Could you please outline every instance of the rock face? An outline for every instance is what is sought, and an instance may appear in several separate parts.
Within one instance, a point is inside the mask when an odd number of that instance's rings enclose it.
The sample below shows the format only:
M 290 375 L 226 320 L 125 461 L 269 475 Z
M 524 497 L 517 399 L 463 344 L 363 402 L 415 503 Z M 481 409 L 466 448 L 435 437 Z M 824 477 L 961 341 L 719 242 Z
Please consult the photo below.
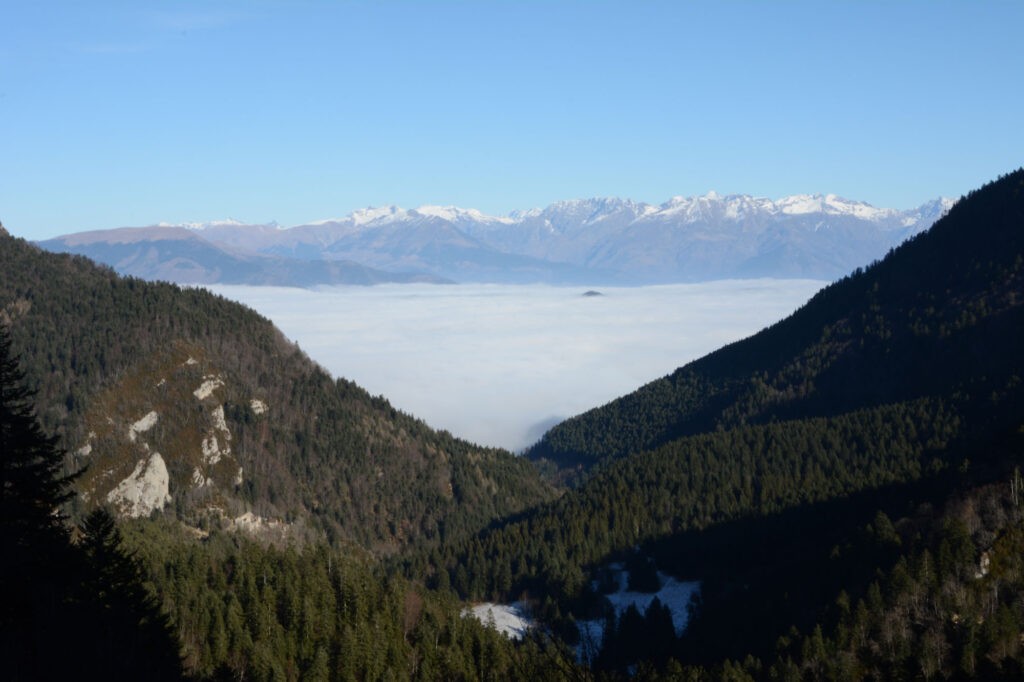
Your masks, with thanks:
M 89 426 L 87 439 L 74 450 L 76 459 L 90 465 L 78 485 L 88 505 L 105 501 L 120 515 L 130 517 L 147 516 L 175 501 L 191 517 L 212 514 L 220 518 L 226 509 L 235 515 L 245 513 L 245 504 L 239 499 L 238 489 L 244 482 L 244 466 L 224 407 L 229 403 L 237 416 L 254 422 L 267 418 L 268 406 L 262 399 L 237 393 L 223 373 L 210 366 L 200 349 L 178 344 L 143 364 L 100 395 L 86 417 Z
M 221 378 L 214 376 L 207 376 L 200 387 L 193 391 L 193 395 L 199 400 L 203 400 L 211 396 L 216 389 L 221 387 L 224 385 Z
M 122 481 L 106 495 L 107 501 L 124 516 L 135 517 L 147 516 L 155 510 L 162 510 L 172 499 L 169 493 L 169 474 L 165 463 L 160 453 L 154 452 L 150 458 L 139 460 L 131 475 Z
M 129 440 L 136 442 L 139 434 L 147 431 L 153 427 L 158 421 L 158 414 L 154 411 L 150 411 L 142 418 L 130 426 L 128 433 Z

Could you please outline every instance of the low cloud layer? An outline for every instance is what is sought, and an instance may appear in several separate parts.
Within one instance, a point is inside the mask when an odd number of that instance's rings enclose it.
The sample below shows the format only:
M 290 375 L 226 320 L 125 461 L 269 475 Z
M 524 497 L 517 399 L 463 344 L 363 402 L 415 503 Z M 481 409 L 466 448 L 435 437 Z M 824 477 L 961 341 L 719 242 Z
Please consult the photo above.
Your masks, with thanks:
M 519 450 L 533 443 L 554 423 L 623 395 L 728 342 L 738 340 L 791 313 L 825 283 L 811 280 L 743 280 L 634 288 L 601 288 L 602 296 L 583 296 L 585 289 L 570 287 L 481 285 L 387 285 L 372 287 L 342 287 L 315 291 L 269 287 L 213 286 L 209 289 L 250 306 L 266 316 L 332 374 L 351 379 L 374 394 L 383 394 L 395 407 L 470 441 Z

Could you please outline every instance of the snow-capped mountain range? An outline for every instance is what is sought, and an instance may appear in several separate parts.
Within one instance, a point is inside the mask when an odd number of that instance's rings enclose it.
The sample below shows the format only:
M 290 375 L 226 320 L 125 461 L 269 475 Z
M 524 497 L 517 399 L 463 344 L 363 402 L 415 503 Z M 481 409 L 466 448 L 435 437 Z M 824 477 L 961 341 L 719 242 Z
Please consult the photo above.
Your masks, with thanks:
M 390 206 L 362 209 L 347 216 L 286 228 L 275 223 L 249 224 L 234 220 L 121 229 L 71 234 L 41 243 L 47 249 L 82 253 L 133 275 L 183 282 L 239 282 L 230 273 L 240 269 L 219 266 L 217 254 L 247 263 L 248 272 L 271 266 L 281 274 L 306 269 L 302 282 L 290 282 L 288 273 L 276 278 L 250 276 L 246 283 L 330 284 L 310 274 L 312 263 L 349 263 L 380 275 L 370 281 L 417 278 L 458 281 L 614 284 L 649 284 L 752 277 L 791 277 L 833 279 L 883 256 L 892 247 L 928 227 L 951 207 L 953 200 L 937 199 L 910 210 L 881 208 L 831 195 L 793 195 L 774 200 L 746 195 L 722 196 L 713 192 L 697 197 L 674 197 L 659 205 L 609 198 L 562 201 L 545 208 L 511 212 L 508 216 L 489 216 L 475 209 L 428 205 L 413 209 Z M 195 256 L 200 246 L 209 251 L 199 260 Z

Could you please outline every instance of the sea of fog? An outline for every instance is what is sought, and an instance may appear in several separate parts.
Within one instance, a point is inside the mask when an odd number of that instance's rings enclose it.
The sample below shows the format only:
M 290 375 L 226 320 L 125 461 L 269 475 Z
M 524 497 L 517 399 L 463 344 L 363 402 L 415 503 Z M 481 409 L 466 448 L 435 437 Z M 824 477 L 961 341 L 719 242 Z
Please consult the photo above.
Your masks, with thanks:
M 599 288 L 600 296 L 584 296 L 586 288 L 537 285 L 442 285 L 416 284 L 306 289 L 213 285 L 210 290 L 246 304 L 272 320 L 285 334 L 332 374 L 352 380 L 374 394 L 382 394 L 397 408 L 476 443 L 519 450 L 535 442 L 547 428 L 561 420 L 607 402 L 729 342 L 743 338 L 794 311 L 826 283 L 820 281 L 760 279 L 630 288 Z

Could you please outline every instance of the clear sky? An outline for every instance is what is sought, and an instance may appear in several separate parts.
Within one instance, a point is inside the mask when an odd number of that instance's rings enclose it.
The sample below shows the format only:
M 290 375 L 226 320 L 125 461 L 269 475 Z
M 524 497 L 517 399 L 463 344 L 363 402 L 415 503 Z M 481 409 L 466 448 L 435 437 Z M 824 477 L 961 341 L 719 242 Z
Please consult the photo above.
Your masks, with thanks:
M 64 2 L 0 0 L 0 154 L 0 219 L 13 234 L 35 239 L 86 229 L 227 218 L 289 225 L 336 216 L 370 205 L 452 204 L 500 214 L 572 198 L 619 196 L 658 204 L 677 194 L 745 193 L 774 198 L 793 193 L 831 192 L 885 207 L 908 208 L 940 195 L 955 197 L 1024 163 L 1024 2 L 709 2 L 340 2 L 291 1 Z

